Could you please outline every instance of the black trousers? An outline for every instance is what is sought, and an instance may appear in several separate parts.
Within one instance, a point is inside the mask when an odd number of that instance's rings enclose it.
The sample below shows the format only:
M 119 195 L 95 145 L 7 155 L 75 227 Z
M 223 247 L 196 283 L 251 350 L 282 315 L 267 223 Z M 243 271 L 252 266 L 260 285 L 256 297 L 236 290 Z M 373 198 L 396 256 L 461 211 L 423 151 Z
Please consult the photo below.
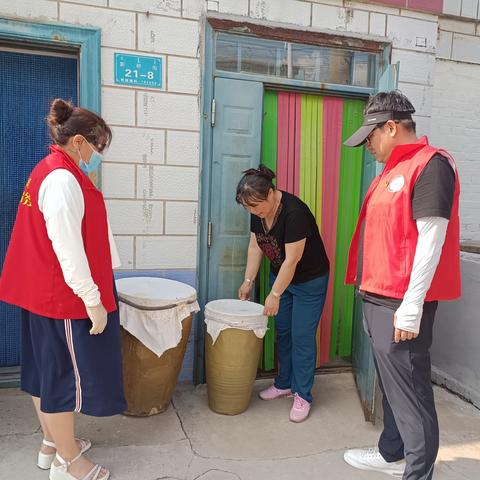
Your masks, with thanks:
M 364 327 L 371 341 L 377 371 L 383 396 L 384 428 L 379 441 L 379 449 L 381 454 L 388 463 L 405 458 L 406 466 L 403 480 L 428 480 L 432 479 L 435 460 L 438 452 L 439 442 L 439 432 L 431 379 L 431 366 L 429 349 L 431 345 L 433 325 L 438 302 L 425 303 L 419 336 L 415 339 L 398 343 L 394 343 L 393 309 L 363 300 L 363 311 Z

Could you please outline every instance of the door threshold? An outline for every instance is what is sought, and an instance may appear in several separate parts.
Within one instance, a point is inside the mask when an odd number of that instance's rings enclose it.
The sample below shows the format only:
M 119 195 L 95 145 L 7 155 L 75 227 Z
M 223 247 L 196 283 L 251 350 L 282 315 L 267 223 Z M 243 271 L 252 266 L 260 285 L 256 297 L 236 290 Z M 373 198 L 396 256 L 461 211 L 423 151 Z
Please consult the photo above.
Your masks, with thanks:
M 20 385 L 20 366 L 16 366 L 14 367 L 4 367 L 0 368 L 0 388 L 18 388 Z
M 330 374 L 351 373 L 353 372 L 353 368 L 351 363 L 344 361 L 340 360 L 336 360 L 328 365 L 323 366 L 315 369 L 315 375 L 326 375 Z M 261 372 L 261 371 L 257 373 L 256 380 L 273 378 L 277 375 L 277 371 L 265 372 Z

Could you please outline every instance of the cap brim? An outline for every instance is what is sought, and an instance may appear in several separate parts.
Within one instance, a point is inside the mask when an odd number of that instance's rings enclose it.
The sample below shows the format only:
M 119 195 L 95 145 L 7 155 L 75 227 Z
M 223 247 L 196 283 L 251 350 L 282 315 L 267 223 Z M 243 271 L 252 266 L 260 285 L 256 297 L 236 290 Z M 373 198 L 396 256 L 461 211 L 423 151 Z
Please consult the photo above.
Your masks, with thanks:
M 353 135 L 344 142 L 344 145 L 351 147 L 357 147 L 363 144 L 366 140 L 369 134 L 376 128 L 376 123 L 371 125 L 364 125 L 359 128 Z

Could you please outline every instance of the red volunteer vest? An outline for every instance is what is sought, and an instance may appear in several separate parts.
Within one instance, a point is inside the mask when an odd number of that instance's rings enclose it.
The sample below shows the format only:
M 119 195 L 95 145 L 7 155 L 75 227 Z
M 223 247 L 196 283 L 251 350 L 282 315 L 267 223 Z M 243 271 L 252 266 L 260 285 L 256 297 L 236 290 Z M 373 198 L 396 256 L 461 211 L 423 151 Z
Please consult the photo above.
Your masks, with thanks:
M 38 196 L 40 185 L 49 173 L 59 168 L 68 170 L 75 176 L 82 190 L 85 208 L 82 223 L 82 234 L 85 250 L 93 280 L 99 288 L 102 302 L 108 312 L 116 310 L 113 288 L 113 279 L 106 210 L 102 194 L 72 160 L 59 147 L 52 145 L 50 154 L 37 164 L 27 182 L 18 208 L 17 215 L 0 279 L 0 300 L 16 305 L 36 314 L 57 319 L 87 319 L 87 313 L 82 301 L 65 282 L 61 268 L 47 233 L 44 217 L 38 206 Z
M 422 137 L 414 144 L 402 145 L 395 147 L 382 173 L 373 180 L 364 200 L 350 248 L 347 267 L 346 284 L 356 284 L 358 253 L 361 225 L 365 221 L 363 248 L 363 265 L 360 289 L 369 292 L 394 298 L 402 299 L 408 287 L 418 239 L 418 232 L 413 217 L 411 201 L 413 189 L 417 179 L 433 156 L 438 153 L 447 157 L 455 168 L 455 187 L 452 211 L 440 260 L 430 287 L 426 295 L 425 301 L 442 300 L 452 300 L 460 297 L 461 291 L 459 235 L 459 195 L 460 189 L 458 175 L 453 158 L 443 150 L 430 146 L 426 137 Z

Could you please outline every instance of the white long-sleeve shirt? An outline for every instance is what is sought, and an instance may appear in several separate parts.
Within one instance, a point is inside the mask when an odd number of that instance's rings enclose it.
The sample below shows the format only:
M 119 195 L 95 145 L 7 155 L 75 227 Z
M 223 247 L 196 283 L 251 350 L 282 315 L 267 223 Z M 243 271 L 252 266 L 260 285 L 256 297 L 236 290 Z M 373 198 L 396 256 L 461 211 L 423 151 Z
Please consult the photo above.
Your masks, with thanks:
M 418 235 L 418 239 L 409 284 L 400 307 L 396 310 L 396 320 L 395 327 L 401 329 L 415 333 L 419 333 L 425 297 L 429 289 L 439 262 L 446 235 L 449 220 L 442 217 L 424 217 L 416 220 Z
M 101 300 L 99 290 L 92 278 L 83 243 L 81 229 L 84 212 L 84 200 L 82 191 L 78 182 L 72 173 L 65 169 L 56 169 L 46 176 L 40 186 L 38 198 L 38 206 L 44 217 L 46 224 L 47 233 L 60 264 L 65 281 L 75 294 L 80 297 L 86 306 L 90 307 L 98 305 Z M 113 236 L 107 218 L 109 239 L 112 261 L 112 268 L 118 268 L 121 264 Z

